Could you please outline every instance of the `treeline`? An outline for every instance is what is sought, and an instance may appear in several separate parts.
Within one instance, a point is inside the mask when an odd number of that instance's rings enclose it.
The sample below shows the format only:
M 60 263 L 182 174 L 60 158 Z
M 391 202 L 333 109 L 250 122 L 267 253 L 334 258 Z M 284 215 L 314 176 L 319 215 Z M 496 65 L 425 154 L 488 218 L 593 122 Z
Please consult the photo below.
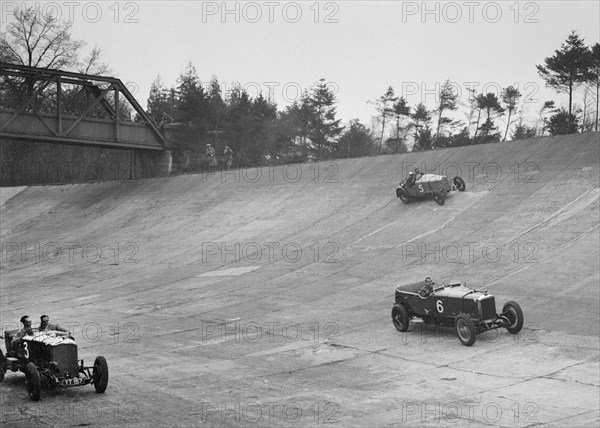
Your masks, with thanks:
M 223 94 L 221 86 L 216 76 L 212 77 L 209 83 L 203 86 L 193 65 L 189 63 L 178 78 L 176 86 L 167 88 L 159 77 L 153 82 L 147 103 L 149 114 L 162 126 L 174 133 L 175 155 L 197 160 L 191 163 L 197 165 L 207 144 L 212 144 L 220 154 L 227 144 L 233 151 L 236 164 L 243 166 L 277 162 L 285 163 L 327 159 L 348 156 L 363 156 L 370 153 L 363 150 L 371 145 L 372 137 L 364 126 L 355 120 L 345 131 L 336 117 L 336 97 L 323 78 L 303 94 L 299 100 L 279 112 L 276 104 L 262 95 L 251 97 L 241 86 L 234 86 L 227 94 Z M 342 147 L 341 142 L 350 138 L 357 138 L 357 134 L 368 140 L 359 148 L 359 142 L 350 142 Z
M 303 94 L 300 100 L 280 111 L 275 104 L 260 96 L 253 98 L 239 87 L 224 96 L 216 76 L 203 88 L 191 62 L 180 75 L 175 86 L 168 88 L 157 78 L 153 84 L 148 101 L 149 113 L 161 124 L 180 123 L 176 149 L 187 156 L 201 155 L 207 143 L 214 144 L 219 152 L 227 145 L 234 149 L 238 165 L 261 164 L 267 162 L 295 162 L 433 149 L 529 138 L 536 136 L 598 131 L 598 103 L 600 88 L 600 45 L 587 46 L 577 32 L 572 32 L 561 46 L 536 69 L 547 86 L 568 95 L 568 105 L 560 108 L 553 100 L 544 102 L 537 114 L 535 124 L 525 119 L 523 95 L 517 87 L 509 86 L 496 93 L 479 93 L 471 89 L 466 103 L 459 98 L 458 90 L 448 80 L 440 87 L 437 105 L 431 109 L 422 102 L 411 108 L 404 98 L 396 95 L 392 86 L 374 102 L 377 113 L 374 123 L 368 127 L 355 118 L 344 127 L 336 117 L 336 98 L 323 79 Z M 575 95 L 580 88 L 584 88 L 582 105 L 574 103 Z M 465 119 L 454 119 L 461 112 Z
M 547 86 L 568 95 L 568 108 L 558 107 L 554 100 L 546 101 L 538 112 L 539 118 L 535 124 L 529 124 L 525 121 L 521 93 L 518 88 L 511 86 L 502 89 L 501 93 L 478 93 L 471 88 L 467 103 L 462 105 L 456 89 L 448 79 L 441 87 L 438 96 L 439 104 L 430 110 L 421 102 L 413 108 L 408 107 L 405 99 L 396 95 L 392 86 L 375 102 L 378 113 L 378 151 L 385 150 L 396 152 L 405 150 L 408 137 L 412 137 L 412 151 L 503 141 L 509 138 L 514 140 L 546 135 L 556 135 L 583 132 L 598 131 L 598 103 L 600 91 L 600 43 L 588 47 L 576 32 L 572 32 L 553 56 L 545 58 L 544 64 L 536 66 L 539 74 Z M 573 98 L 580 87 L 584 88 L 582 106 L 576 106 Z M 461 106 L 466 120 L 451 118 Z M 500 118 L 505 118 L 506 125 L 502 127 L 497 123 Z M 392 128 L 388 133 L 390 123 Z

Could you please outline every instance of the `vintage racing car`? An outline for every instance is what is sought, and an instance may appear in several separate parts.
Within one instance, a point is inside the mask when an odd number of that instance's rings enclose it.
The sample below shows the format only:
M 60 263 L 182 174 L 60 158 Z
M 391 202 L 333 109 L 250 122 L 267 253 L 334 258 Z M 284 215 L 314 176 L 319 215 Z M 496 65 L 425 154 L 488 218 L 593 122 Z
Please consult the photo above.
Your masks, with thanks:
M 453 190 L 465 191 L 466 185 L 464 181 L 460 176 L 456 176 L 449 180 L 446 176 L 434 174 L 421 174 L 418 170 L 414 176 L 414 180 L 404 179 L 399 185 L 396 190 L 396 195 L 403 203 L 407 203 L 412 200 L 428 196 L 433 196 L 434 200 L 440 205 L 444 204 L 446 195 Z
M 20 371 L 26 374 L 26 384 L 30 398 L 35 401 L 39 400 L 41 393 L 41 384 L 43 383 L 48 386 L 77 386 L 92 383 L 98 393 L 102 393 L 106 390 L 108 382 L 108 369 L 106 359 L 102 356 L 96 357 L 93 367 L 85 367 L 82 359 L 78 361 L 77 350 L 77 345 L 73 337 L 63 332 L 47 331 L 38 331 L 34 329 L 32 335 L 25 335 L 19 343 L 13 346 L 12 341 L 18 330 L 5 331 L 4 335 L 7 352 L 6 357 L 0 349 L 0 382 L 4 377 L 7 370 Z
M 496 313 L 495 297 L 486 291 L 477 291 L 469 288 L 464 284 L 458 281 L 452 281 L 445 285 L 433 283 L 428 278 L 424 281 L 398 286 L 395 291 L 395 303 L 392 309 L 392 321 L 398 331 L 404 332 L 408 329 L 411 318 L 420 318 L 427 324 L 449 327 L 454 327 L 460 341 L 467 346 L 473 345 L 476 339 L 476 335 L 485 331 L 505 327 L 511 334 L 516 334 L 523 328 L 523 313 L 520 307 L 516 302 L 510 301 L 505 303 L 501 313 Z

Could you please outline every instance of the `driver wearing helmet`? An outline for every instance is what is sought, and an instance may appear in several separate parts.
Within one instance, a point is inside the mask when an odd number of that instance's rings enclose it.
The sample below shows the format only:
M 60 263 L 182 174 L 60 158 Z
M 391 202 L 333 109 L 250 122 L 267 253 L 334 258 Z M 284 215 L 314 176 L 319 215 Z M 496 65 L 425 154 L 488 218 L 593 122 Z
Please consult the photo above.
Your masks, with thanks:
M 415 168 L 414 174 L 415 178 L 415 180 L 419 179 L 422 175 L 423 177 L 423 173 L 420 172 L 419 168 Z
M 406 182 L 408 186 L 411 186 L 415 184 L 415 175 L 411 170 L 408 174 L 408 176 Z
M 427 277 L 424 284 L 420 290 L 419 291 L 419 295 L 422 297 L 426 297 L 433 293 L 433 284 L 434 284 L 430 277 Z

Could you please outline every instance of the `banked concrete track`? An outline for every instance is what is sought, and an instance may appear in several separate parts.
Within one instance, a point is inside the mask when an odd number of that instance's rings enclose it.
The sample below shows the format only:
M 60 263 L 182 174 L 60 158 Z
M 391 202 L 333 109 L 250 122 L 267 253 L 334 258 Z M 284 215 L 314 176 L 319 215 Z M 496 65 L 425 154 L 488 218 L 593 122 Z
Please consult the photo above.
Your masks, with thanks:
M 330 423 L 336 426 L 595 426 L 599 424 L 599 134 L 585 134 L 326 163 L 114 183 L 34 187 L 3 194 L 1 212 L 1 320 L 4 328 L 14 326 L 22 314 L 49 314 L 52 321 L 73 327 L 81 357 L 91 364 L 97 354 L 107 357 L 111 378 L 106 393 L 98 396 L 91 387 L 43 390 L 41 402 L 29 402 L 22 374 L 8 373 L 0 389 L 3 422 L 19 426 L 77 425 L 108 426 L 306 426 Z M 423 279 L 427 275 L 439 281 L 459 279 L 495 294 L 498 310 L 508 300 L 518 301 L 525 312 L 525 328 L 517 337 L 504 332 L 481 335 L 473 347 L 462 347 L 452 331 L 413 324 L 407 333 L 396 332 L 389 318 L 396 284 Z M 423 170 L 464 176 L 467 192 L 451 194 L 442 207 L 430 200 L 403 205 L 394 195 L 398 180 L 416 164 Z

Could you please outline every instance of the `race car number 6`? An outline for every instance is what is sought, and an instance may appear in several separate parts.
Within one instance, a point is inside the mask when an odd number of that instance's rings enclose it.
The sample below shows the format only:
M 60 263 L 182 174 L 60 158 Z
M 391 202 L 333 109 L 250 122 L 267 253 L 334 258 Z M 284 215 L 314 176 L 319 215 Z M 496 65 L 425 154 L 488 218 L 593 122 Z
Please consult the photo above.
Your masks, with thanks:
M 441 300 L 439 300 L 436 302 L 436 306 L 438 313 L 443 313 L 444 310 L 443 305 Z

